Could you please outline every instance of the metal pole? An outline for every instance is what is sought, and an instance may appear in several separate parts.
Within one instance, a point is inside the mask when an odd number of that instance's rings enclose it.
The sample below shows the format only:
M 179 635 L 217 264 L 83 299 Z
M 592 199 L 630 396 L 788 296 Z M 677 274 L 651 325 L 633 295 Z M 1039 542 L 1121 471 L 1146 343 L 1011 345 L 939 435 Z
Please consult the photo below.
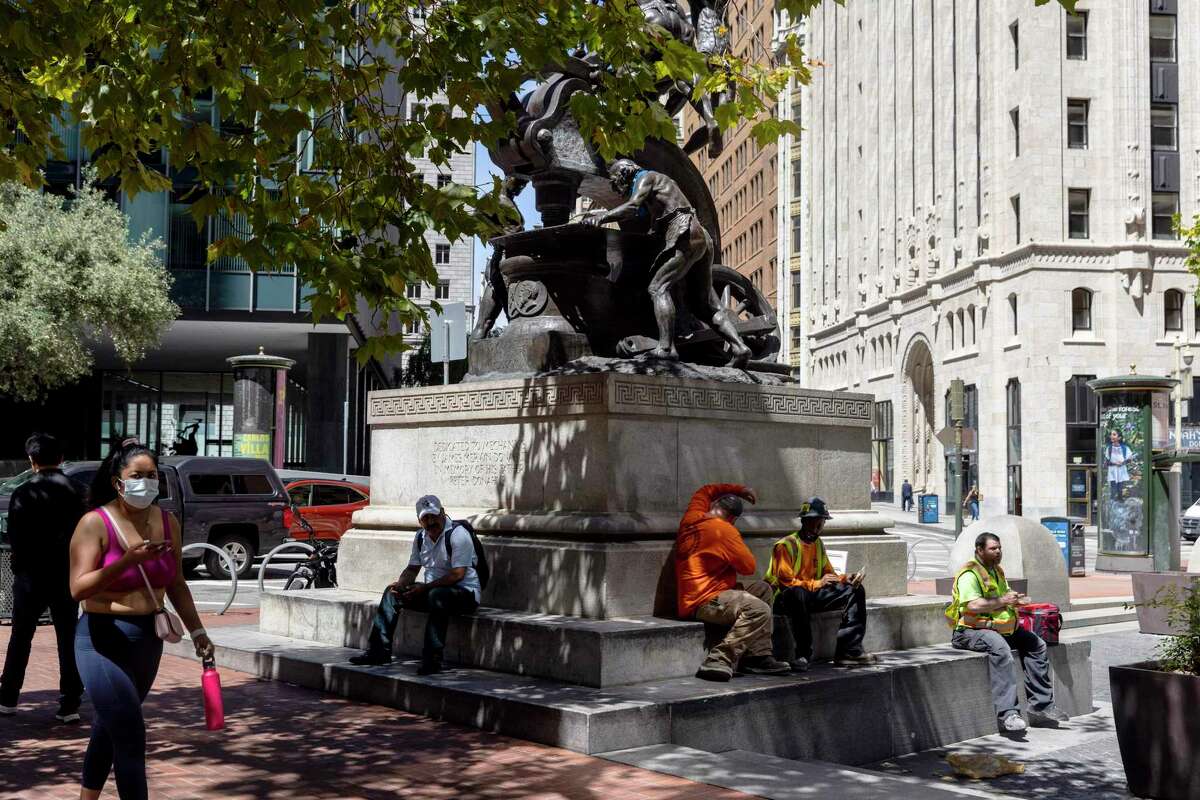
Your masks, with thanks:
M 954 462 L 956 466 L 956 475 L 953 483 L 955 498 L 955 532 L 956 536 L 962 532 L 963 527 L 962 488 L 963 467 L 962 448 L 962 433 L 963 421 L 959 419 L 954 421 L 955 435 L 955 449 Z
M 444 320 L 445 330 L 445 347 L 443 355 L 443 385 L 448 385 L 449 381 L 450 347 L 451 322 L 448 320 Z

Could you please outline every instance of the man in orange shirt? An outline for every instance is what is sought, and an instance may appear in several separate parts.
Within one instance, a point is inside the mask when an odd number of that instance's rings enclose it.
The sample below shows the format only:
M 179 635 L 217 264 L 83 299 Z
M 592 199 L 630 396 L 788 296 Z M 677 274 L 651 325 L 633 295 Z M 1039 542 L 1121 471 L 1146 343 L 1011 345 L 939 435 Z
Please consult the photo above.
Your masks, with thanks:
M 789 618 L 796 647 L 796 655 L 790 666 L 794 671 L 806 671 L 812 656 L 812 636 L 810 614 L 830 610 L 843 610 L 843 615 L 837 637 L 834 663 L 867 664 L 876 662 L 874 656 L 864 652 L 862 644 L 866 628 L 866 606 L 862 572 L 849 575 L 839 575 L 834 571 L 819 537 L 826 520 L 831 518 L 823 499 L 815 497 L 802 505 L 800 517 L 801 529 L 776 543 L 773 551 L 771 564 L 763 579 L 776 589 L 775 608 Z
M 756 502 L 755 491 L 737 484 L 711 484 L 703 487 L 694 494 L 680 523 L 675 555 L 679 617 L 731 627 L 724 639 L 710 650 L 696 675 L 701 679 L 728 682 L 737 666 L 741 672 L 756 674 L 781 674 L 790 671 L 788 664 L 774 659 L 772 653 L 772 588 L 760 580 L 744 586 L 736 580 L 739 575 L 752 575 L 756 570 L 756 561 L 734 524 L 743 511 L 743 501 Z

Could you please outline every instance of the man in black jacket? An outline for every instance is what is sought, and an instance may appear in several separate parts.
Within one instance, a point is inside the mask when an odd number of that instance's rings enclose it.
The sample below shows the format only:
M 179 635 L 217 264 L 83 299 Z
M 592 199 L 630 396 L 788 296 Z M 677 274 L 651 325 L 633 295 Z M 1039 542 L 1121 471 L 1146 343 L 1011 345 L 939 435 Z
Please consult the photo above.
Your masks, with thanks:
M 26 451 L 35 475 L 16 489 L 10 499 L 7 534 L 12 547 L 12 565 L 14 576 L 12 629 L 0 683 L 0 714 L 15 714 L 37 624 L 42 614 L 49 608 L 56 632 L 60 673 L 60 704 L 55 718 L 63 722 L 77 722 L 83 687 L 76 666 L 73 647 L 78 605 L 71 597 L 69 586 L 69 544 L 76 525 L 85 511 L 83 491 L 58 469 L 62 461 L 61 447 L 54 437 L 44 434 L 35 434 L 26 441 Z

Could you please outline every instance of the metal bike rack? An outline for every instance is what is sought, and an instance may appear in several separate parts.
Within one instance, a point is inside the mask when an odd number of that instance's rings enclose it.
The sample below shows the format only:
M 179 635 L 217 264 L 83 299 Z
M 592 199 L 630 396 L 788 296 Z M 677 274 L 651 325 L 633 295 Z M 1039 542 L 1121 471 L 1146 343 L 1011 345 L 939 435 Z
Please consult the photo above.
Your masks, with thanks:
M 231 589 L 229 597 L 224 607 L 216 614 L 223 615 L 233 603 L 237 593 L 238 583 L 236 566 L 230 554 L 221 548 L 207 543 L 193 543 L 184 546 L 181 551 L 181 554 L 194 549 L 207 549 L 217 552 L 223 559 L 230 576 L 231 585 Z
M 907 553 L 908 567 L 908 580 L 914 580 L 919 567 L 919 563 L 916 557 L 916 550 L 919 545 L 928 542 L 934 543 L 942 548 L 945 554 L 948 565 L 952 551 L 951 546 L 945 541 L 939 538 L 924 536 L 919 536 L 910 541 Z
M 258 588 L 260 592 L 264 590 L 264 581 L 268 565 L 271 559 L 278 553 L 283 550 L 290 548 L 302 548 L 306 553 L 311 555 L 316 550 L 313 546 L 305 542 L 293 541 L 288 541 L 280 544 L 270 550 L 265 557 L 260 567 L 260 572 L 258 580 Z

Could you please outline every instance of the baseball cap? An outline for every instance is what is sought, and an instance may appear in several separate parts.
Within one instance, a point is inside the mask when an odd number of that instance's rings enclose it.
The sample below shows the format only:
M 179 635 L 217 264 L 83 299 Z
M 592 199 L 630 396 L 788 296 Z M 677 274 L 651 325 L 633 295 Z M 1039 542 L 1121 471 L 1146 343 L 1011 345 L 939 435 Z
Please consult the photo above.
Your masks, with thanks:
M 799 519 L 817 517 L 825 519 L 831 519 L 825 501 L 818 497 L 814 497 L 802 504 L 800 508 Z
M 439 498 L 433 495 L 426 495 L 417 500 L 415 507 L 418 520 L 430 515 L 441 515 L 443 512 L 443 508 Z

